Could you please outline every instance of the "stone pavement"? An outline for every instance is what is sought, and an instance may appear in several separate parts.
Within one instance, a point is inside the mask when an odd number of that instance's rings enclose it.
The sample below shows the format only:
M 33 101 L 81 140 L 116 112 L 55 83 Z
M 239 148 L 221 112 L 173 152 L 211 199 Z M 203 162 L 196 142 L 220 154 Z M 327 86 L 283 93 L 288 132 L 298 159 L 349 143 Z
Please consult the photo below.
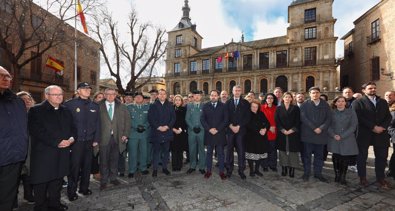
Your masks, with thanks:
M 395 210 L 395 188 L 386 191 L 378 189 L 375 183 L 374 170 L 373 166 L 374 162 L 372 151 L 370 153 L 368 163 L 368 178 L 370 185 L 366 188 L 361 188 L 358 184 L 359 180 L 356 173 L 348 172 L 347 176 L 349 184 L 345 186 L 334 183 L 334 177 L 330 158 L 325 164 L 323 175 L 331 181 L 328 183 L 323 183 L 311 177 L 309 182 L 303 182 L 300 178 L 303 173 L 302 168 L 296 169 L 295 178 L 283 177 L 279 173 L 271 172 L 264 172 L 264 177 L 248 177 L 245 181 L 241 180 L 236 171 L 230 179 L 222 181 L 216 171 L 210 179 L 205 179 L 198 171 L 189 175 L 185 173 L 188 167 L 184 166 L 182 172 L 172 172 L 172 176 L 166 176 L 160 172 L 155 180 L 150 176 L 137 175 L 132 180 L 125 177 L 119 178 L 122 184 L 116 187 L 111 186 L 103 191 L 99 191 L 99 183 L 95 181 L 90 182 L 93 195 L 87 197 L 81 196 L 75 202 L 69 202 L 63 190 L 62 202 L 69 206 L 69 210 L 75 211 L 94 210 L 102 211 L 109 210 L 187 210 L 317 210 Z M 21 198 L 19 202 L 21 211 L 32 210 L 33 205 L 29 205 Z M 395 181 L 388 177 L 388 181 L 395 185 Z M 392 154 L 392 148 L 389 153 Z

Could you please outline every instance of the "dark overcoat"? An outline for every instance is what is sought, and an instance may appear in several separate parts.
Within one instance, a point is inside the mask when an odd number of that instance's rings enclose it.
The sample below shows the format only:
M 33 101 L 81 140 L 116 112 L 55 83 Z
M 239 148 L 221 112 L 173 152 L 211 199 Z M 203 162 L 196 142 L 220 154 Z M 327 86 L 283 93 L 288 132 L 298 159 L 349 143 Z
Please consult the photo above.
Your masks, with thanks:
M 390 137 L 387 130 L 383 132 L 384 133 L 379 134 L 372 132 L 375 125 L 383 127 L 387 129 L 390 124 L 392 118 L 389 109 L 388 105 L 386 101 L 376 96 L 376 107 L 366 95 L 361 98 L 353 102 L 352 107 L 356 113 L 358 118 L 358 127 L 357 142 L 359 147 L 365 148 L 371 145 L 379 147 L 389 147 L 390 142 L 389 141 Z
M 288 136 L 288 152 L 299 152 L 301 148 L 300 135 L 300 110 L 298 106 L 294 105 L 290 105 L 287 111 L 284 105 L 278 106 L 275 114 L 275 118 L 277 129 L 277 149 L 281 151 L 286 151 L 287 136 L 280 131 L 284 130 L 288 130 L 293 129 L 291 130 L 296 131 Z
M 205 131 L 205 140 L 204 138 L 205 145 L 215 146 L 220 145 L 218 146 L 222 146 L 226 145 L 226 129 L 229 124 L 228 119 L 228 112 L 226 108 L 225 104 L 222 103 L 218 101 L 216 106 L 215 109 L 211 102 L 204 104 L 202 111 L 201 118 L 201 122 Z M 208 131 L 212 128 L 216 128 L 218 130 L 218 134 L 213 135 Z
M 31 138 L 31 156 L 30 175 L 32 184 L 38 184 L 48 182 L 55 179 L 60 179 L 69 174 L 70 147 L 64 148 L 59 148 L 58 145 L 62 140 L 66 140 L 77 135 L 75 126 L 74 125 L 71 111 L 61 104 L 57 110 L 47 101 L 43 101 L 42 103 L 38 104 L 30 109 L 28 115 L 28 121 L 29 131 Z
M 174 134 L 174 138 L 170 146 L 171 150 L 180 151 L 184 151 L 188 149 L 188 141 L 187 126 L 185 118 L 186 116 L 187 108 L 182 106 L 178 107 L 175 106 L 175 108 L 176 120 L 174 125 L 173 128 L 179 129 L 180 127 L 183 131 L 179 134 L 172 133 Z
M 244 135 L 246 132 L 246 126 L 248 123 L 250 119 L 250 105 L 248 101 L 244 99 L 240 98 L 237 106 L 235 106 L 235 102 L 233 97 L 227 101 L 225 105 L 228 113 L 229 120 L 229 124 L 237 125 L 241 125 L 240 126 L 239 134 Z M 227 131 L 229 134 L 233 134 L 232 130 L 228 128 Z
M 254 113 L 250 111 L 250 121 L 246 124 L 247 132 L 245 137 L 246 151 L 246 152 L 256 154 L 262 154 L 267 153 L 269 148 L 268 145 L 268 141 L 267 132 L 269 131 L 270 125 L 270 124 L 264 113 L 260 111 L 260 108 L 257 113 Z M 264 136 L 261 135 L 260 132 L 261 129 L 266 129 L 266 132 Z
M 173 138 L 173 133 L 172 129 L 174 125 L 176 118 L 175 109 L 174 111 L 174 107 L 167 99 L 163 104 L 158 100 L 156 100 L 152 105 L 151 103 L 148 113 L 148 120 L 152 128 L 151 133 L 152 142 L 155 143 L 161 143 L 172 140 Z M 160 126 L 168 126 L 169 130 L 162 132 L 156 129 Z

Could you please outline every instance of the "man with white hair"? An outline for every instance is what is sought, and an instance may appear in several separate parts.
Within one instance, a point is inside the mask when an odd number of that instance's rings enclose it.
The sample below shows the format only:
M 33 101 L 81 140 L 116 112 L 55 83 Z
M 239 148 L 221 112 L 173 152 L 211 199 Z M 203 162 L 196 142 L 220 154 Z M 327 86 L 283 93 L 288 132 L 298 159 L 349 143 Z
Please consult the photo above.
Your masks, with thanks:
M 63 91 L 60 86 L 52 85 L 45 88 L 45 96 L 46 100 L 39 104 L 33 107 L 29 110 L 28 121 L 29 130 L 31 138 L 31 182 L 33 186 L 35 205 L 34 210 L 68 210 L 68 206 L 61 204 L 60 200 L 63 177 L 69 175 L 70 159 L 70 147 L 74 142 L 74 137 L 76 137 L 76 129 L 74 125 L 72 113 L 62 104 L 63 100 Z

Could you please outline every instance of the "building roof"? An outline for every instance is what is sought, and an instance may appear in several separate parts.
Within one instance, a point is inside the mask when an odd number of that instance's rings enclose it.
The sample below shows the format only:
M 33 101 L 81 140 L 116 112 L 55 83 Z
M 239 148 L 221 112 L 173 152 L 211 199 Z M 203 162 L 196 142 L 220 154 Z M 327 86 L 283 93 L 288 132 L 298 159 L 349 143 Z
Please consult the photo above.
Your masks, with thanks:
M 287 40 L 286 36 L 279 36 L 281 37 L 276 37 L 251 41 L 247 42 L 240 43 L 236 43 L 247 47 L 248 47 L 256 49 L 257 48 L 264 48 L 276 46 L 283 45 L 287 44 Z M 200 52 L 190 57 L 195 57 L 206 56 L 214 54 L 218 51 L 226 47 L 226 46 L 227 45 L 222 45 L 220 46 L 216 46 L 202 49 Z M 233 44 L 237 44 L 234 42 L 231 42 L 227 44 L 228 45 Z
M 379 7 L 383 4 L 389 0 L 382 0 L 380 1 L 375 5 L 367 11 L 357 19 L 354 21 L 354 25 L 355 25 L 368 15 Z
M 341 40 L 344 40 L 348 37 L 355 32 L 355 29 L 353 29 L 348 32 L 342 37 L 341 36 Z
M 305 3 L 315 1 L 317 0 L 293 0 L 293 2 L 289 5 L 292 6 Z

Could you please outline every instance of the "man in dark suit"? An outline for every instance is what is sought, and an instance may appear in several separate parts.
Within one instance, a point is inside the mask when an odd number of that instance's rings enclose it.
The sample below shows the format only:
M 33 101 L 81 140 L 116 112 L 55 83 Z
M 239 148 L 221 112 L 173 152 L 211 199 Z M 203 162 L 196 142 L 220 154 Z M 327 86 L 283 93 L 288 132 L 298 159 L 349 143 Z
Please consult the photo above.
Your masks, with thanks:
M 114 185 L 118 185 L 121 183 L 116 178 L 117 174 L 119 154 L 125 151 L 131 127 L 130 115 L 125 105 L 118 100 L 116 98 L 117 93 L 115 89 L 107 88 L 104 93 L 105 97 L 104 101 L 100 102 L 99 106 L 101 126 L 101 133 L 99 146 L 100 148 L 100 165 L 101 181 L 100 190 L 106 189 L 108 180 Z
M 201 122 L 205 131 L 205 136 L 204 141 L 207 148 L 206 164 L 207 170 L 204 177 L 208 179 L 211 175 L 212 169 L 213 151 L 215 147 L 218 156 L 219 170 L 219 174 L 222 180 L 226 179 L 224 171 L 224 147 L 226 144 L 226 135 L 225 131 L 228 124 L 228 113 L 223 103 L 219 101 L 219 93 L 216 89 L 210 92 L 210 102 L 205 104 L 202 109 Z
M 150 124 L 152 129 L 151 134 L 153 146 L 153 171 L 152 176 L 157 178 L 157 171 L 161 152 L 163 153 L 162 162 L 162 172 L 167 175 L 171 175 L 167 168 L 167 165 L 169 157 L 169 152 L 170 142 L 173 138 L 173 132 L 171 129 L 175 123 L 176 117 L 175 111 L 173 106 L 167 99 L 167 92 L 163 89 L 158 90 L 158 99 L 152 104 L 150 106 L 148 113 L 148 120 Z
M 365 95 L 361 98 L 356 100 L 352 103 L 352 107 L 355 111 L 358 117 L 358 131 L 357 140 L 359 151 L 357 162 L 358 174 L 360 178 L 360 184 L 363 186 L 367 186 L 368 182 L 366 178 L 366 161 L 367 159 L 369 146 L 373 144 L 375 157 L 375 167 L 376 179 L 382 189 L 390 189 L 390 184 L 385 179 L 385 173 L 384 173 L 388 155 L 389 141 L 389 137 L 387 129 L 391 121 L 391 114 L 390 114 L 387 102 L 376 95 L 376 84 L 373 82 L 368 82 L 362 85 L 362 90 Z
M 91 94 L 91 87 L 87 82 L 83 82 L 77 85 L 77 90 L 79 97 L 71 99 L 65 103 L 65 106 L 72 112 L 75 126 L 77 129 L 77 135 L 75 143 L 71 147 L 71 160 L 70 173 L 68 177 L 68 197 L 70 201 L 75 201 L 78 197 L 76 193 L 78 183 L 80 180 L 79 193 L 85 195 L 90 195 L 93 193 L 89 188 L 89 183 L 91 170 L 93 147 L 98 145 L 100 133 L 100 127 L 99 108 L 98 104 L 90 100 L 89 98 Z
M 29 110 L 28 121 L 29 130 L 31 138 L 31 170 L 30 175 L 33 186 L 35 206 L 34 210 L 40 211 L 51 210 L 67 210 L 68 207 L 60 203 L 60 200 L 63 177 L 69 174 L 70 146 L 74 141 L 74 137 L 77 137 L 72 114 L 65 106 L 61 105 L 63 98 L 63 91 L 59 86 L 51 85 L 45 89 L 45 96 L 46 100 L 39 104 L 33 107 Z
M 249 102 L 241 98 L 241 88 L 238 84 L 232 88 L 233 97 L 225 104 L 227 110 L 229 119 L 229 123 L 227 133 L 227 150 L 226 159 L 227 177 L 231 177 L 234 165 L 234 147 L 236 147 L 237 152 L 239 169 L 238 172 L 242 179 L 247 179 L 244 173 L 245 167 L 245 149 L 244 138 L 246 131 L 246 126 L 250 119 L 250 106 Z

